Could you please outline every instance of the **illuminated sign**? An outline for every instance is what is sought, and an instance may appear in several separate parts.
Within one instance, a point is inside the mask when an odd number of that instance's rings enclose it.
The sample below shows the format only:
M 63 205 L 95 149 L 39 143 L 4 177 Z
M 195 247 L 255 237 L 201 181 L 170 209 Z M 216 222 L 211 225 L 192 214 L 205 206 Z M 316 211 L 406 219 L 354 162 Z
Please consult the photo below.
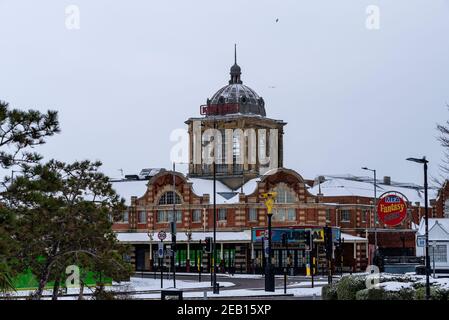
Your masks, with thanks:
M 407 215 L 407 207 L 406 202 L 402 196 L 396 193 L 389 192 L 382 195 L 377 206 L 377 213 L 380 221 L 389 226 L 395 226 L 401 224 Z

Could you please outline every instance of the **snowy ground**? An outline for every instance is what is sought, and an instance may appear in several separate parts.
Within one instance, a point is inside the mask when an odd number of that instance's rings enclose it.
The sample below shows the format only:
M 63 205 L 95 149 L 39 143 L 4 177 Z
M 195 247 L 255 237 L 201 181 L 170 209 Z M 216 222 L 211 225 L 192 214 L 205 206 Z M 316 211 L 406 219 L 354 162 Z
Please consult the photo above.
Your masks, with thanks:
M 160 279 L 155 279 L 131 277 L 129 282 L 113 283 L 113 285 L 105 288 L 106 290 L 111 291 L 141 292 L 142 291 L 157 291 L 161 290 L 160 283 Z M 176 280 L 176 287 L 180 289 L 187 289 L 208 288 L 212 287 L 208 281 L 200 282 L 194 280 Z M 23 297 L 28 296 L 34 292 L 31 290 L 17 290 L 19 291 L 9 293 L 9 296 L 21 296 Z M 163 289 L 172 288 L 173 286 L 173 280 L 168 280 L 164 279 L 163 284 Z M 79 288 L 68 288 L 67 294 L 79 294 Z M 220 282 L 220 286 L 227 287 L 235 286 L 233 282 Z M 52 295 L 52 290 L 44 290 L 43 295 Z M 84 292 L 87 295 L 92 293 L 91 289 L 85 287 Z M 0 292 L 0 297 L 3 296 Z

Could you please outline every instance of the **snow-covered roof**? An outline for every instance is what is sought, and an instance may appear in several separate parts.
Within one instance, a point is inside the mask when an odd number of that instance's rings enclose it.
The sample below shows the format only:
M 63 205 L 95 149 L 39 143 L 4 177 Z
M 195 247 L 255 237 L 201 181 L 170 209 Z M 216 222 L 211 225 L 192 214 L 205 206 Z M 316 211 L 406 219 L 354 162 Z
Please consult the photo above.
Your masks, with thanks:
M 121 180 L 112 182 L 113 187 L 119 195 L 125 199 L 127 205 L 130 205 L 131 197 L 134 196 L 139 197 L 143 196 L 147 189 L 148 180 Z M 241 188 L 233 190 L 217 180 L 216 183 L 216 204 L 231 204 L 239 202 L 239 195 Z M 210 203 L 213 203 L 213 180 L 197 178 L 189 178 L 188 181 L 192 183 L 193 192 L 200 197 L 206 194 L 210 194 Z M 261 179 L 255 178 L 246 182 L 243 186 L 243 193 L 248 195 L 254 192 L 257 187 L 257 182 Z
M 147 189 L 148 180 L 123 180 L 121 181 L 116 181 L 112 182 L 112 186 L 119 196 L 125 199 L 126 206 L 131 204 L 131 197 L 134 196 L 140 197 L 143 196 Z
M 428 225 L 429 231 L 429 240 L 449 240 L 449 218 L 430 218 L 428 219 L 429 227 Z M 425 220 L 426 219 L 422 218 L 419 225 L 417 233 L 417 235 L 425 235 Z
M 245 230 L 241 231 L 216 231 L 216 238 L 218 242 L 251 242 L 251 230 Z M 120 242 L 133 243 L 149 243 L 149 237 L 146 232 L 117 232 L 117 237 Z M 199 240 L 204 241 L 206 237 L 213 237 L 213 232 L 192 232 L 191 242 L 199 242 Z M 177 232 L 176 235 L 176 242 L 187 242 L 187 235 L 183 232 Z M 164 242 L 171 242 L 171 233 L 167 232 L 167 236 Z M 153 241 L 159 241 L 157 235 L 158 231 L 155 231 L 153 237 Z
M 349 175 L 343 175 L 339 176 L 324 176 L 324 181 L 319 184 L 317 178 L 313 187 L 307 190 L 314 195 L 316 195 L 321 191 L 322 196 L 349 196 L 372 197 L 374 192 L 373 185 L 373 179 L 369 179 L 366 177 L 357 177 Z M 379 196 L 383 193 L 389 191 L 394 191 L 403 193 L 411 203 L 419 202 L 424 206 L 424 190 L 417 185 L 409 183 L 403 183 L 393 182 L 390 184 L 384 184 L 377 180 L 377 196 Z M 429 189 L 429 199 L 432 199 L 436 197 L 436 189 Z

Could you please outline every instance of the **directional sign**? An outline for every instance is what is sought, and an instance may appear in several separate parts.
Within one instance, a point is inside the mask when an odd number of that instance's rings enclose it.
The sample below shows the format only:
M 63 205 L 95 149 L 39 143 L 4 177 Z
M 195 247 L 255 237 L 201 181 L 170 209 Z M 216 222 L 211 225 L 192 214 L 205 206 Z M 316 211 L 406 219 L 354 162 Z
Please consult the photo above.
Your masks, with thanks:
M 158 246 L 158 256 L 159 258 L 163 258 L 164 254 L 164 246 L 162 242 L 163 241 L 161 241 Z
M 166 232 L 162 230 L 162 231 L 159 232 L 158 235 L 159 240 L 163 241 L 166 237 Z
M 423 236 L 418 236 L 417 239 L 417 246 L 420 247 L 424 247 L 425 245 L 425 237 Z

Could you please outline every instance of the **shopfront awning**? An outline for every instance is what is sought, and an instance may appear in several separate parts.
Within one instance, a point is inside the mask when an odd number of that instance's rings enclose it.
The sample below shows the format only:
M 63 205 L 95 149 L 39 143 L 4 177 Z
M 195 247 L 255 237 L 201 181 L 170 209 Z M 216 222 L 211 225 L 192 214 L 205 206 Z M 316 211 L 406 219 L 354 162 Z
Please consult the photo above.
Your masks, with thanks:
M 343 240 L 344 242 L 345 243 L 363 243 L 368 242 L 368 239 L 344 233 L 341 233 L 342 242 Z

